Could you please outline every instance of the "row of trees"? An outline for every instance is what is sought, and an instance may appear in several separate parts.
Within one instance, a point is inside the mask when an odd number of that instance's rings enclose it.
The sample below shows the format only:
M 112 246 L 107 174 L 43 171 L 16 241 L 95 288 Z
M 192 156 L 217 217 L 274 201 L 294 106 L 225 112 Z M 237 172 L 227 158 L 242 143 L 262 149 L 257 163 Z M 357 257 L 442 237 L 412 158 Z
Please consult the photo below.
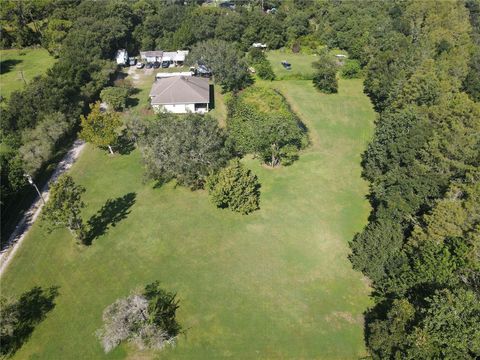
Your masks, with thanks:
M 51 37 L 59 41 L 52 46 L 58 51 L 59 58 L 55 65 L 43 76 L 35 78 L 21 91 L 12 93 L 9 99 L 2 103 L 1 129 L 3 147 L 7 150 L 0 153 L 1 174 L 2 239 L 8 239 L 8 234 L 19 211 L 18 206 L 20 194 L 26 192 L 27 186 L 24 176 L 25 172 L 34 177 L 42 174 L 44 170 L 56 157 L 78 128 L 78 120 L 81 114 L 88 112 L 88 105 L 97 99 L 102 89 L 110 82 L 115 69 L 110 60 L 117 49 L 125 43 L 133 30 L 132 16 L 119 2 L 68 2 L 51 0 L 43 2 L 29 1 L 4 1 L 2 8 L 6 20 L 24 19 L 27 23 L 15 25 L 15 36 L 21 36 L 23 30 L 17 27 L 30 27 L 32 23 L 37 24 L 37 29 L 42 41 L 47 38 L 48 31 L 43 30 L 42 23 L 54 28 L 57 22 L 58 31 L 64 31 L 64 35 L 58 34 Z M 68 26 L 60 25 L 62 21 L 70 22 Z M 27 7 L 38 9 L 25 11 Z
M 371 183 L 369 198 L 373 209 L 367 227 L 351 241 L 352 252 L 350 259 L 355 269 L 362 271 L 371 281 L 375 304 L 366 314 L 365 338 L 368 347 L 374 359 L 474 359 L 480 357 L 480 295 L 479 288 L 480 262 L 478 257 L 480 225 L 479 189 L 480 175 L 479 139 L 480 125 L 480 104 L 473 101 L 476 97 L 472 79 L 472 67 L 476 66 L 474 44 L 478 37 L 479 1 L 451 2 L 411 1 L 391 3 L 364 2 L 357 15 L 367 14 L 372 28 L 381 29 L 354 41 L 343 42 L 341 31 L 335 39 L 354 54 L 358 43 L 364 43 L 357 58 L 368 65 L 365 90 L 379 114 L 373 139 L 363 156 L 363 176 Z M 355 19 L 354 9 L 345 8 Z M 360 22 L 346 32 L 354 31 Z M 369 44 L 375 44 L 375 49 L 369 48 Z

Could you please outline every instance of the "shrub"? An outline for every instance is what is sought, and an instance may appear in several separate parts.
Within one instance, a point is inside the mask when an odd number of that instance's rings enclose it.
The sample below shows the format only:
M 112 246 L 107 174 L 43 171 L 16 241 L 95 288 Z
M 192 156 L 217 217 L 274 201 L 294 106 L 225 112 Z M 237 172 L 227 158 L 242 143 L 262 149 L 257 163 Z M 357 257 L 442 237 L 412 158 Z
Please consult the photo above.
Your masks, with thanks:
M 358 78 L 361 76 L 361 70 L 360 63 L 356 60 L 352 60 L 348 59 L 342 68 L 341 73 L 342 77 L 347 79 Z
M 260 185 L 256 176 L 248 169 L 243 166 L 238 160 L 233 160 L 229 166 L 210 176 L 207 181 L 206 186 L 208 188 L 210 197 L 213 203 L 220 208 L 229 208 L 233 211 L 247 214 L 259 208 L 259 201 L 260 193 L 259 191 Z
M 275 75 L 271 66 L 270 61 L 266 60 L 255 65 L 256 74 L 262 79 L 265 80 L 273 80 L 275 79 Z
M 101 91 L 100 96 L 102 101 L 107 103 L 110 106 L 116 111 L 120 111 L 126 106 L 126 102 L 129 92 L 128 88 L 124 87 L 106 87 Z
M 319 60 L 312 64 L 316 71 L 316 72 L 313 78 L 313 83 L 316 88 L 321 91 L 325 93 L 337 93 L 338 89 L 338 84 L 336 76 L 337 67 L 335 61 L 328 53 L 326 49 L 319 55 Z

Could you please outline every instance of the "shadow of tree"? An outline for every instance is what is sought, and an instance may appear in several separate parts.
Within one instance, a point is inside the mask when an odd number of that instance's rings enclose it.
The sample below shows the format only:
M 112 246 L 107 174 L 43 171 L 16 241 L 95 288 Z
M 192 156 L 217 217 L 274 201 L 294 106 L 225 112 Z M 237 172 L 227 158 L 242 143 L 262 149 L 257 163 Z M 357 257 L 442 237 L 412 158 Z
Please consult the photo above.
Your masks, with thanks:
M 110 226 L 115 227 L 117 223 L 126 218 L 130 212 L 130 209 L 136 201 L 136 193 L 129 193 L 121 197 L 114 199 L 109 199 L 96 214 L 91 217 L 88 221 L 88 231 L 85 242 L 86 245 L 91 245 L 94 239 L 105 234 Z
M 135 143 L 131 136 L 129 136 L 128 132 L 125 130 L 123 130 L 121 135 L 118 138 L 115 147 L 119 154 L 123 155 L 127 155 L 131 153 L 135 148 Z
M 15 59 L 8 59 L 0 62 L 0 74 L 4 74 L 9 72 L 11 71 L 13 67 L 22 62 L 23 62 L 23 60 Z
M 1 302 L 1 319 L 2 325 L 0 355 L 13 355 L 28 339 L 32 333 L 36 325 L 45 319 L 47 313 L 55 307 L 54 299 L 58 296 L 58 287 L 52 287 L 45 289 L 37 286 L 22 294 L 16 302 L 8 302 L 3 298 Z

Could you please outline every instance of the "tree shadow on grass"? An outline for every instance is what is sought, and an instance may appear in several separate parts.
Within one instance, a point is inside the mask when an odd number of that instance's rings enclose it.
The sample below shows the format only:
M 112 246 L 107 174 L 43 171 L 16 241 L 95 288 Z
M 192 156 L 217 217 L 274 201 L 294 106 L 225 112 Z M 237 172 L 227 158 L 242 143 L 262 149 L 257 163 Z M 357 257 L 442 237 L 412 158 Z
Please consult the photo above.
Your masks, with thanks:
M 2 302 L 1 306 L 2 326 L 2 337 L 1 341 L 0 354 L 6 356 L 11 356 L 28 340 L 35 328 L 35 326 L 45 319 L 47 313 L 51 311 L 55 306 L 54 300 L 58 295 L 58 287 L 52 287 L 45 289 L 37 286 L 22 294 L 16 302 Z
M 15 59 L 8 59 L 0 62 L 0 74 L 4 74 L 9 72 L 18 64 L 22 62 L 23 62 L 23 60 Z
M 127 155 L 131 153 L 135 148 L 135 144 L 134 139 L 130 136 L 129 135 L 126 130 L 123 130 L 121 135 L 119 136 L 117 141 L 115 147 L 119 154 L 123 155 Z
M 113 199 L 109 199 L 96 214 L 91 217 L 88 221 L 88 231 L 85 244 L 90 246 L 94 239 L 105 234 L 110 226 L 115 227 L 117 223 L 126 218 L 130 212 L 130 209 L 134 204 L 136 200 L 136 193 L 129 193 L 123 196 Z

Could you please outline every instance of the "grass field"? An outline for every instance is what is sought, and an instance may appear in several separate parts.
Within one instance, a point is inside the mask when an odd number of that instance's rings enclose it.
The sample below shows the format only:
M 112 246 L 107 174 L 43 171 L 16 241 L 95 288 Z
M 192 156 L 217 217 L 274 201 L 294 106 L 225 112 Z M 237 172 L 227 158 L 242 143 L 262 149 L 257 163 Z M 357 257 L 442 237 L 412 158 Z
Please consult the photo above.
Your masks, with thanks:
M 28 83 L 36 76 L 44 73 L 54 64 L 55 60 L 45 49 L 38 48 L 40 49 L 26 49 L 18 50 L 14 49 L 10 50 L 0 50 L 0 95 L 5 98 L 8 98 L 11 92 L 22 89 L 25 83 L 24 80 Z
M 347 258 L 348 250 L 347 242 L 366 222 L 370 207 L 365 198 L 368 186 L 360 177 L 360 156 L 372 131 L 374 114 L 368 99 L 362 92 L 362 82 L 356 80 L 340 81 L 340 94 L 323 95 L 316 92 L 309 81 L 276 81 L 269 84 L 280 89 L 308 127 L 312 143 L 293 166 L 271 170 L 250 159 L 244 161 L 259 177 L 261 184 L 261 209 L 247 217 L 214 208 L 203 190 L 194 192 L 170 183 L 159 188 L 142 182 L 142 169 L 138 152 L 112 157 L 89 146 L 71 172 L 75 179 L 87 188 L 85 218 L 91 217 L 110 199 L 117 199 L 116 204 L 127 215 L 94 241 L 90 247 L 80 248 L 74 245 L 68 231 L 58 230 L 49 235 L 37 222 L 2 280 L 2 295 L 16 295 L 34 286 L 60 286 L 56 306 L 35 330 L 30 339 L 15 355 L 15 359 L 221 359 L 357 359 L 364 355 L 362 313 L 369 304 L 369 289 L 359 273 L 353 271 Z M 177 318 L 185 330 L 176 347 L 154 354 L 137 352 L 125 344 L 105 356 L 93 333 L 101 326 L 102 310 L 117 298 L 127 296 L 131 290 L 158 279 L 164 288 L 177 292 L 181 303 Z M 107 210 L 104 221 L 108 224 L 113 215 Z
M 317 60 L 317 56 L 313 55 L 299 53 L 295 54 L 290 51 L 275 50 L 266 52 L 267 57 L 271 63 L 275 74 L 278 80 L 301 79 L 312 79 L 314 72 L 312 65 L 313 62 Z M 291 70 L 286 70 L 281 63 L 284 60 L 290 63 L 292 66 Z

